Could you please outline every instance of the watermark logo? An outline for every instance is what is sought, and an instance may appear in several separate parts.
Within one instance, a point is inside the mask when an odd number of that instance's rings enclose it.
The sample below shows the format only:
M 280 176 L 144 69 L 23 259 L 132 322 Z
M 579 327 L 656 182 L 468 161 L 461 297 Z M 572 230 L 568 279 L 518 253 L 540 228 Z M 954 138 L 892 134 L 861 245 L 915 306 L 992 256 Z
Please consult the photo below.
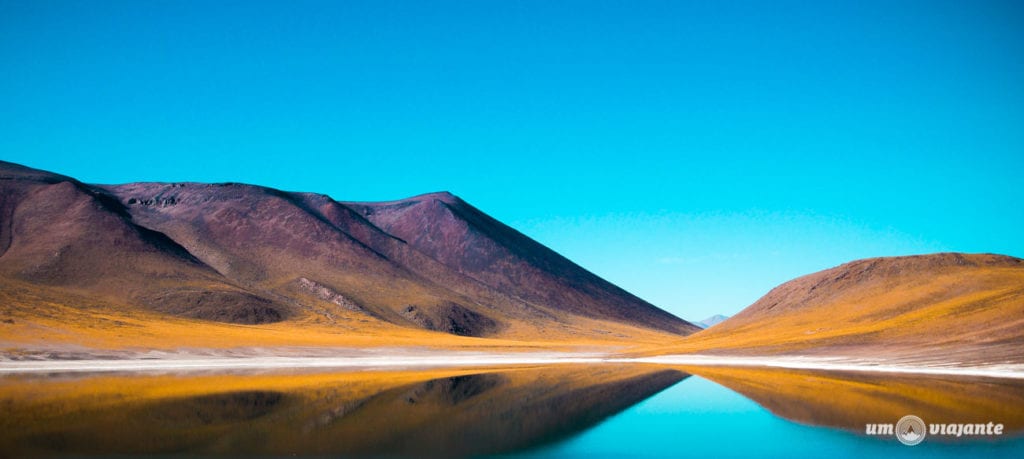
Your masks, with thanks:
M 895 426 L 895 434 L 897 439 L 905 445 L 912 446 L 916 445 L 922 442 L 927 434 L 927 429 L 923 420 L 917 416 L 911 415 L 907 415 L 900 419 Z
M 913 446 L 922 442 L 926 436 L 946 436 L 951 437 L 974 436 L 997 436 L 1003 434 L 1004 424 L 992 422 L 984 423 L 939 423 L 927 424 L 919 417 L 912 415 L 903 416 L 896 424 L 867 424 L 865 431 L 868 436 L 884 436 L 893 435 L 904 445 Z

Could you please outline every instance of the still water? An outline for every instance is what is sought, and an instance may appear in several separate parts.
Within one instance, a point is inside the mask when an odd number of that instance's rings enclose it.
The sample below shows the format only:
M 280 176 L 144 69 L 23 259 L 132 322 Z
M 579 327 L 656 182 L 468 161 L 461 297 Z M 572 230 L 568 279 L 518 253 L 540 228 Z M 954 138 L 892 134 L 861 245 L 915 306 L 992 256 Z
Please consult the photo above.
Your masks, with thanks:
M 286 455 L 420 457 L 428 456 L 577 457 L 1024 457 L 1024 380 L 891 376 L 801 371 L 601 364 L 491 369 L 438 369 L 401 371 L 196 373 L 0 375 L 0 457 L 134 454 L 282 456 Z M 917 446 L 903 446 L 893 435 L 865 436 L 866 423 L 895 423 L 904 415 L 915 414 L 928 423 L 1002 423 L 1003 436 L 929 437 Z

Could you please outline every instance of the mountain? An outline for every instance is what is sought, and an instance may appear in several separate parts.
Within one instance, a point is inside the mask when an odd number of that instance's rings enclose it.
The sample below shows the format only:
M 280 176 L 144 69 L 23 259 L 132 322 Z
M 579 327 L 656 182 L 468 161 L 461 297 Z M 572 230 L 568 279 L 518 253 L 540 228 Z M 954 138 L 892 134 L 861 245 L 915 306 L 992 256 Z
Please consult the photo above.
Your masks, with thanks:
M 785 353 L 899 357 L 916 361 L 997 362 L 1024 362 L 1024 260 L 1007 256 L 984 254 L 941 253 L 929 255 L 864 259 L 805 276 L 780 285 L 740 313 L 716 326 L 681 340 L 674 352 L 766 354 Z
M 694 322 L 694 324 L 700 327 L 705 329 L 722 322 L 729 318 L 728 317 L 720 314 L 716 314 L 697 322 Z
M 435 193 L 387 203 L 344 203 L 319 194 L 289 192 L 238 183 L 136 183 L 121 185 L 89 185 L 65 176 L 0 161 L 0 305 L 0 325 L 8 328 L 4 341 L 17 342 L 32 334 L 75 342 L 75 333 L 92 341 L 140 336 L 184 334 L 196 347 L 211 340 L 227 343 L 242 330 L 227 325 L 258 325 L 272 343 L 331 343 L 334 337 L 438 339 L 436 333 L 515 340 L 629 340 L 649 336 L 689 334 L 698 328 L 620 289 L 448 193 Z

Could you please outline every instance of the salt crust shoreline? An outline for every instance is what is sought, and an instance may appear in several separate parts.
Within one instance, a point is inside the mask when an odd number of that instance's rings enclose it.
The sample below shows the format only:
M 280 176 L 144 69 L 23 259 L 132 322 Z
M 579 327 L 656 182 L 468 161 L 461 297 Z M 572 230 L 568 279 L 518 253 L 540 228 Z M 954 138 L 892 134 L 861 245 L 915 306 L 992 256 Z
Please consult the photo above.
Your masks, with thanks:
M 479 352 L 411 350 L 391 349 L 387 352 L 349 352 L 345 355 L 287 356 L 260 355 L 238 356 L 171 354 L 134 358 L 113 359 L 39 360 L 0 360 L 0 374 L 72 372 L 123 372 L 174 371 L 178 372 L 222 370 L 329 369 L 375 369 L 390 370 L 424 368 L 445 368 L 567 364 L 623 364 L 638 363 L 674 366 L 696 366 L 757 367 L 804 370 L 982 377 L 1024 379 L 1024 365 L 964 365 L 953 362 L 941 364 L 917 364 L 905 362 L 835 356 L 736 356 L 685 354 L 644 357 L 624 357 L 601 353 L 571 352 Z

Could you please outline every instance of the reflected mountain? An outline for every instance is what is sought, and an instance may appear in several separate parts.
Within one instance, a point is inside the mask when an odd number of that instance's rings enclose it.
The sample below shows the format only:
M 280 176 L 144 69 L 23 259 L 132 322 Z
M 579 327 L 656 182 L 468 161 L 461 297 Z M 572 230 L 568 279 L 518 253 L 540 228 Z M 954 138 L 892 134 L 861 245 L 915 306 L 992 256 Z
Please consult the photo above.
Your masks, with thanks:
M 685 370 L 738 392 L 780 417 L 805 425 L 831 427 L 865 435 L 865 425 L 871 423 L 895 423 L 903 416 L 911 414 L 921 417 L 928 424 L 1001 422 L 1005 426 L 1004 437 L 1024 437 L 1024 380 L 917 375 L 872 374 L 849 372 L 822 372 L 780 369 L 685 367 Z M 949 441 L 957 438 L 939 437 L 928 441 Z M 979 439 L 963 437 L 959 441 Z
M 546 444 L 578 433 L 676 383 L 689 376 L 677 370 L 646 366 L 557 367 L 498 370 L 444 370 L 397 372 L 358 372 L 339 374 L 235 374 L 57 377 L 0 377 L 0 450 L 10 455 L 129 454 L 197 454 L 447 456 L 459 457 L 516 451 Z

